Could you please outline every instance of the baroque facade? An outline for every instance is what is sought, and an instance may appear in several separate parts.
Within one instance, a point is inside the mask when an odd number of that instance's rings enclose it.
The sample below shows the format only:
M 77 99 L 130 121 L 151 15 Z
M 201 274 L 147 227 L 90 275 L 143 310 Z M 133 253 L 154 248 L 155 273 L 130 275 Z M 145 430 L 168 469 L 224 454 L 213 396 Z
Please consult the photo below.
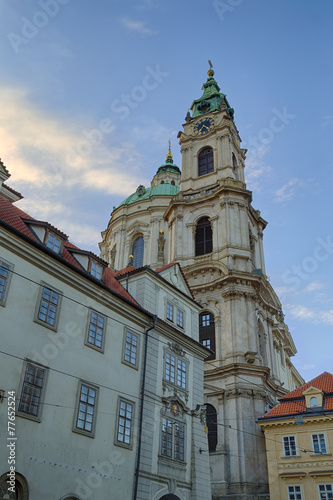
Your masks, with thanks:
M 212 350 L 205 363 L 205 396 L 209 434 L 211 478 L 214 499 L 268 499 L 268 479 L 264 437 L 254 420 L 275 404 L 277 398 L 301 384 L 303 380 L 291 362 L 291 357 L 296 354 L 296 348 L 284 319 L 281 304 L 266 276 L 263 242 L 263 232 L 267 223 L 252 205 L 252 193 L 247 189 L 244 175 L 246 150 L 242 149 L 240 136 L 234 121 L 234 112 L 214 77 L 214 72 L 211 67 L 203 87 L 203 95 L 194 101 L 178 136 L 182 157 L 182 170 L 174 164 L 170 147 L 164 164 L 159 167 L 149 189 L 142 185 L 113 211 L 107 228 L 102 234 L 101 257 L 107 261 L 112 269 L 121 269 L 131 257 L 135 266 L 149 265 L 154 269 L 173 262 L 180 262 L 195 299 L 204 307 L 199 316 L 199 328 L 200 342 Z
M 0 420 L 2 430 L 0 460 L 0 498 L 14 500 L 85 500 L 92 498 L 122 500 L 210 500 L 211 490 L 203 392 L 204 360 L 209 352 L 199 341 L 198 315 L 201 307 L 194 299 L 179 265 L 164 266 L 155 272 L 148 268 L 128 268 L 115 274 L 99 257 L 70 243 L 67 236 L 49 223 L 32 218 L 14 204 L 22 197 L 5 184 L 10 174 L 0 160 L 0 311 L 1 333 L 0 372 Z

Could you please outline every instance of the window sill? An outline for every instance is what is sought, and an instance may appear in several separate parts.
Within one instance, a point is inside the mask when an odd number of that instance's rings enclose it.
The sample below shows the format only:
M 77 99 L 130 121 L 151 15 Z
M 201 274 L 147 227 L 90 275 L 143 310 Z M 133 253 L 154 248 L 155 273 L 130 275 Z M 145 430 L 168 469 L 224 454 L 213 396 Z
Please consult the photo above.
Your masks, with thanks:
M 171 466 L 175 466 L 180 469 L 186 469 L 187 465 L 187 463 L 178 459 L 172 458 L 173 457 L 168 457 L 164 455 L 159 455 L 158 458 L 158 462 L 161 464 L 169 465 Z
M 17 411 L 16 414 L 17 417 L 20 417 L 28 420 L 33 421 L 37 423 L 41 423 L 41 420 L 40 416 L 34 416 L 34 415 L 19 411 Z
M 320 456 L 325 457 L 332 456 L 332 453 L 314 453 L 309 456 L 311 457 L 322 457 Z
M 114 443 L 115 446 L 118 446 L 124 449 L 126 449 L 130 451 L 134 450 L 133 449 L 133 445 L 132 443 L 128 444 L 120 442 L 115 440 Z
M 35 321 L 34 322 L 51 330 L 55 332 L 57 331 L 57 324 L 54 326 L 41 320 L 37 318 L 33 320 Z
M 123 359 L 122 360 L 121 362 L 123 362 L 121 363 L 133 369 L 138 370 L 138 366 L 137 362 L 136 364 L 134 364 Z
M 72 432 L 85 436 L 91 438 L 95 438 L 94 433 L 91 433 L 91 432 L 76 428 L 72 429 Z

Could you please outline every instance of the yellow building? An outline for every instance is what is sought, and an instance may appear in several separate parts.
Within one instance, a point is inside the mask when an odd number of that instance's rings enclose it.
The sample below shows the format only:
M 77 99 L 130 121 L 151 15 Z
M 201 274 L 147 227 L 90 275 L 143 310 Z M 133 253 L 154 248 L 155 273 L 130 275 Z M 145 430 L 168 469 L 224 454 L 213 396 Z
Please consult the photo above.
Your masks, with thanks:
M 327 372 L 322 374 L 281 398 L 279 403 L 257 421 L 265 434 L 269 479 L 270 500 L 333 500 L 333 375 Z

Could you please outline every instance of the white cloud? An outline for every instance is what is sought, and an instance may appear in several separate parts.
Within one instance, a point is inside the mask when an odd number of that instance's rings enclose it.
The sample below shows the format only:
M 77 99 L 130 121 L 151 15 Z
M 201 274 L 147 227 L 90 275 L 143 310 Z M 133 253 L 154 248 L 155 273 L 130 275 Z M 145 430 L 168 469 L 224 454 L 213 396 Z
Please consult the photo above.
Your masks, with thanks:
M 311 282 L 304 290 L 304 292 L 312 292 L 322 290 L 324 288 L 324 284 L 319 282 Z
M 139 161 L 139 156 L 133 144 L 129 143 L 112 146 L 114 137 L 101 131 L 94 137 L 90 119 L 85 125 L 79 117 L 76 121 L 55 119 L 32 103 L 26 90 L 3 88 L 0 91 L 0 141 L 2 158 L 12 175 L 11 186 L 23 192 L 26 187 L 37 189 L 44 199 L 55 199 L 58 190 L 58 199 L 61 199 L 61 189 L 68 188 L 88 189 L 98 190 L 105 194 L 129 195 L 142 181 L 132 173 Z
M 269 145 L 263 144 L 256 148 L 251 148 L 248 152 L 245 165 L 246 165 L 246 179 L 248 188 L 253 191 L 260 192 L 264 184 L 263 181 L 272 173 L 272 168 L 264 163 L 263 158 L 269 151 Z
M 278 189 L 275 193 L 275 201 L 279 203 L 283 202 L 281 203 L 287 202 L 292 200 L 296 193 L 296 186 L 302 185 L 300 180 L 296 178 L 291 178 L 285 185 Z
M 320 324 L 333 325 L 333 309 L 326 311 L 321 310 L 317 309 L 311 309 L 305 306 L 297 305 L 288 305 L 288 304 L 284 307 L 293 318 L 308 322 L 315 324 Z
M 131 20 L 127 18 L 122 18 L 121 22 L 129 31 L 141 34 L 141 35 L 150 36 L 158 34 L 158 32 L 146 27 L 146 23 L 145 23 L 141 21 L 137 21 Z

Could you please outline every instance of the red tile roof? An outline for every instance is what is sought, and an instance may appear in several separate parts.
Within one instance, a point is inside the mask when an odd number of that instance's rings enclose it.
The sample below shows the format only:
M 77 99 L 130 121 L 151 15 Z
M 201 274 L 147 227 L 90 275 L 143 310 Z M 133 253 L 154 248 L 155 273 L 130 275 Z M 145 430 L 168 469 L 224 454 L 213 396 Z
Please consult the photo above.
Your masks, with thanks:
M 297 397 L 301 397 L 304 391 L 311 386 L 320 389 L 324 392 L 333 393 L 333 375 L 330 373 L 325 371 L 320 375 L 299 387 L 279 400 L 292 399 Z
M 309 410 L 306 407 L 305 397 L 303 394 L 306 389 L 312 386 L 323 391 L 324 395 L 324 403 L 323 407 L 317 408 L 313 408 L 312 411 L 316 411 L 316 413 L 323 411 L 333 410 L 333 375 L 328 372 L 323 372 L 322 374 L 313 379 L 279 399 L 279 403 L 258 420 L 263 420 L 278 417 L 290 417 L 299 414 L 303 414 Z
M 40 246 L 41 249 L 46 250 L 46 248 L 30 230 L 28 225 L 23 221 L 40 222 L 21 210 L 9 201 L 6 199 L 0 196 L 0 223 L 2 221 L 10 226 L 14 229 Z M 104 283 L 109 289 L 137 306 L 139 305 L 127 291 L 122 286 L 116 279 L 116 273 L 109 268 L 105 268 L 104 277 Z M 65 261 L 86 274 L 91 279 L 91 275 L 87 272 L 85 272 L 78 262 L 72 256 L 68 249 L 75 249 L 80 250 L 78 247 L 68 241 L 65 240 L 61 258 Z M 50 227 L 54 227 L 47 223 L 46 224 Z M 93 257 L 95 255 L 90 252 Z

